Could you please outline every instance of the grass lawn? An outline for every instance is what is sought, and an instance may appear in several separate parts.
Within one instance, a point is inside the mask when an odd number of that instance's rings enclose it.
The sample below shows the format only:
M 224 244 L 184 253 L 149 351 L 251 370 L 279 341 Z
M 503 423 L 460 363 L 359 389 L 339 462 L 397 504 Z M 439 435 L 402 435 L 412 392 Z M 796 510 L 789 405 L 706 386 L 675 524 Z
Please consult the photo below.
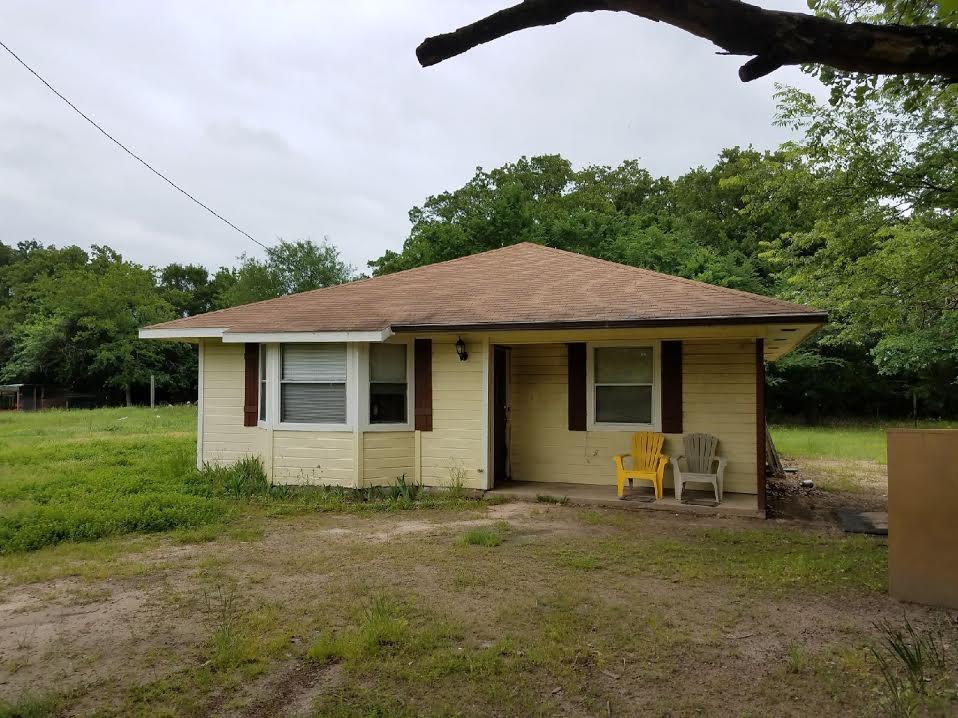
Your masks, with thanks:
M 0 717 L 74 715 L 126 716 L 701 715 L 878 715 L 898 708 L 946 716 L 958 709 L 958 631 L 946 612 L 899 604 L 886 596 L 886 543 L 792 523 L 586 508 L 546 503 L 489 504 L 455 497 L 366 496 L 345 492 L 245 491 L 239 478 L 193 469 L 193 412 L 177 408 L 0 416 L 0 663 Z M 927 659 L 917 688 L 891 692 L 872 649 L 890 657 L 881 642 L 902 626 L 905 612 L 918 635 L 941 646 L 942 661 Z M 904 667 L 892 662 L 891 673 L 908 685 Z M 888 620 L 891 634 L 875 625 Z
M 877 462 L 887 464 L 886 429 L 896 427 L 913 428 L 915 424 L 901 423 L 885 425 L 835 425 L 811 427 L 792 425 L 774 425 L 770 427 L 775 446 L 782 455 L 791 458 L 802 458 Z M 921 428 L 955 428 L 955 422 L 919 422 Z
M 195 470 L 195 407 L 130 408 L 30 413 L 0 412 L 0 554 L 40 548 L 66 541 L 82 541 L 132 533 L 145 533 L 177 529 L 208 534 L 254 513 L 276 514 L 323 510 L 379 510 L 426 502 L 444 506 L 470 503 L 452 496 L 428 497 L 412 503 L 401 496 L 395 501 L 356 502 L 351 492 L 287 489 L 270 491 L 265 483 L 250 485 L 241 471 Z

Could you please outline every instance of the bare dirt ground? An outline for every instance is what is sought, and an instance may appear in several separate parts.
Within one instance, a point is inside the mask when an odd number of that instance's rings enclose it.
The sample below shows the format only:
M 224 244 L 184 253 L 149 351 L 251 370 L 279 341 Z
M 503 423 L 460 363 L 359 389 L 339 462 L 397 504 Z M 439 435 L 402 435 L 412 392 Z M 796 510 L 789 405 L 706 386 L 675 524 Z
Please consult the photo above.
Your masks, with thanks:
M 876 640 L 875 621 L 910 615 L 919 626 L 954 627 L 954 617 L 945 612 L 897 604 L 882 591 L 884 547 L 880 540 L 848 540 L 829 528 L 809 532 L 796 522 L 720 518 L 515 503 L 462 512 L 418 511 L 368 515 L 317 515 L 264 519 L 243 534 L 182 546 L 161 538 L 113 542 L 108 558 L 64 546 L 11 566 L 0 585 L 0 695 L 10 701 L 51 695 L 52 714 L 244 716 L 291 715 L 715 715 L 716 705 L 726 715 L 864 715 L 880 711 L 881 683 L 867 647 Z M 504 542 L 494 547 L 466 545 L 463 533 L 477 527 L 499 532 Z M 333 659 L 310 660 L 308 649 L 324 636 L 343 639 Z M 851 557 L 843 572 L 821 571 L 845 557 Z M 386 596 L 385 619 L 375 611 Z
M 834 512 L 838 509 L 851 509 L 868 512 L 887 511 L 887 496 L 888 486 L 887 469 L 885 465 L 870 461 L 803 459 L 797 460 L 785 460 L 783 465 L 798 471 L 788 473 L 787 478 L 770 480 L 769 485 L 770 516 L 822 522 L 836 522 Z M 799 483 L 805 479 L 812 480 L 813 488 L 804 488 Z

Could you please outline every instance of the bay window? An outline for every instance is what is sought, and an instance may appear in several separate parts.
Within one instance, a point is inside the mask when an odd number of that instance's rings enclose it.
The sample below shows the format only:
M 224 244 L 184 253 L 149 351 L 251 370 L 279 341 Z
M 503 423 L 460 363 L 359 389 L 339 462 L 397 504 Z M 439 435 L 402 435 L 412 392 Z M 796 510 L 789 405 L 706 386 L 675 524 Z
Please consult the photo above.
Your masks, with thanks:
M 369 424 L 405 424 L 408 420 L 408 381 L 407 344 L 370 344 L 368 357 L 369 397 Z

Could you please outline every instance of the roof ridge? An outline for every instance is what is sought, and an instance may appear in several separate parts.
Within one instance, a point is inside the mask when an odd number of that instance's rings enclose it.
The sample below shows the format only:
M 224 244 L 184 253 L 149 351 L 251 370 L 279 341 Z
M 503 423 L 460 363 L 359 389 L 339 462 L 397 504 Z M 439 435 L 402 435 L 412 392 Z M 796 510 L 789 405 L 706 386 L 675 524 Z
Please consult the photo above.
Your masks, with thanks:
M 556 253 L 575 256 L 598 263 L 606 264 L 621 268 L 626 268 L 651 275 L 722 293 L 729 293 L 762 301 L 774 305 L 796 307 L 807 309 L 805 306 L 779 298 L 724 286 L 716 285 L 701 281 L 657 271 L 642 267 L 638 267 L 586 254 L 544 245 L 535 245 Z M 525 242 L 521 244 L 535 244 L 530 242 Z

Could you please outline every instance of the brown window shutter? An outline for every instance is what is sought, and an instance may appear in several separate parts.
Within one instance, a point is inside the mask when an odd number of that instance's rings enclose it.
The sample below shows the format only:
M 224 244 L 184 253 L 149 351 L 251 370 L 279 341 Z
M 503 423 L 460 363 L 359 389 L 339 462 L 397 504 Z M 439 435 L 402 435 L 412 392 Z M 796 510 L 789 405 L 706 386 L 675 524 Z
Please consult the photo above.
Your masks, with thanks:
M 587 387 L 586 366 L 587 348 L 585 343 L 569 343 L 567 347 L 568 351 L 568 430 L 573 431 L 586 431 L 587 425 Z
M 259 345 L 255 343 L 246 343 L 244 357 L 245 363 L 244 419 L 243 426 L 257 426 L 258 414 L 259 364 Z
M 682 341 L 663 341 L 661 345 L 662 417 L 662 433 L 682 434 L 683 430 Z
M 432 339 L 414 339 L 414 349 L 415 397 L 414 401 L 415 419 L 415 429 L 421 431 L 433 431 L 432 386 Z

